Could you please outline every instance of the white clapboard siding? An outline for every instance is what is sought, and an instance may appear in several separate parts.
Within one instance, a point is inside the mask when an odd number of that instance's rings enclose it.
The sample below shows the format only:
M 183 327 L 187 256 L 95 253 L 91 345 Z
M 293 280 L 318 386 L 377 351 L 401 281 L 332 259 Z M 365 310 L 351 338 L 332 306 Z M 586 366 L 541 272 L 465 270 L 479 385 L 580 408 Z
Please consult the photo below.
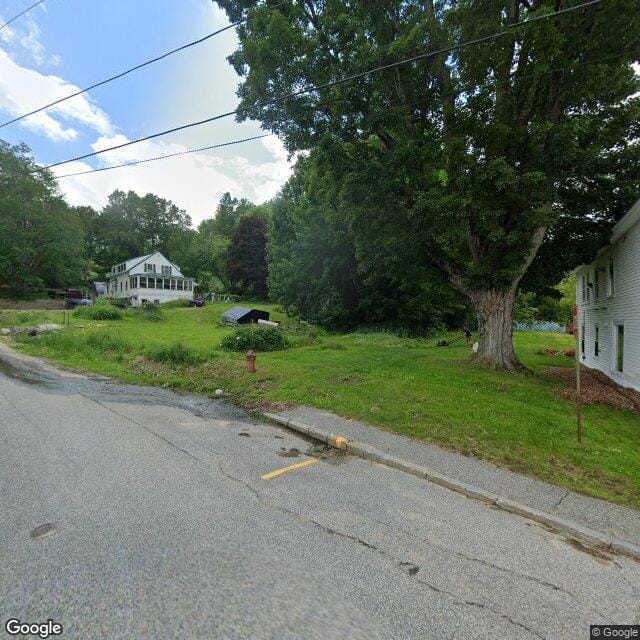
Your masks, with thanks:
M 640 390 L 640 199 L 629 212 L 614 228 L 610 245 L 602 250 L 591 265 L 580 267 L 577 271 L 577 294 L 580 332 L 584 328 L 585 353 L 581 360 L 585 366 L 602 371 L 621 385 Z M 624 353 L 623 372 L 616 371 L 616 325 L 624 324 Z M 611 294 L 609 278 L 609 260 L 613 258 L 614 272 L 614 290 Z M 583 283 L 591 283 L 589 299 L 583 301 Z M 597 273 L 600 295 L 596 298 L 596 269 L 605 269 Z M 595 355 L 596 326 L 598 331 L 599 354 Z
M 150 254 L 131 259 L 112 267 L 110 276 L 107 283 L 107 295 L 119 299 L 132 306 L 137 307 L 147 303 L 154 303 L 158 304 L 181 299 L 186 300 L 193 299 L 194 291 L 196 284 L 193 279 L 184 276 L 178 266 L 171 262 L 158 251 Z M 146 285 L 149 279 L 153 279 L 154 287 Z M 134 282 L 139 284 L 134 287 Z

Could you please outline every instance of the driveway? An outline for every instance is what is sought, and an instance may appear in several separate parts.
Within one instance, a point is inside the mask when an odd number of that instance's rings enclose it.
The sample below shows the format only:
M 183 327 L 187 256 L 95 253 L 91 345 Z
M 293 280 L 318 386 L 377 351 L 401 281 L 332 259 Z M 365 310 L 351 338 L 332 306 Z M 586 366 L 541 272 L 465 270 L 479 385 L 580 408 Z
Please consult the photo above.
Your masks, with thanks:
M 9 618 L 32 623 L 52 620 L 63 625 L 63 638 L 138 638 L 303 639 L 589 638 L 589 624 L 640 624 L 640 562 L 585 548 L 526 520 L 387 467 L 319 450 L 296 434 L 256 420 L 223 402 L 71 374 L 7 352 L 0 350 L 0 634 Z

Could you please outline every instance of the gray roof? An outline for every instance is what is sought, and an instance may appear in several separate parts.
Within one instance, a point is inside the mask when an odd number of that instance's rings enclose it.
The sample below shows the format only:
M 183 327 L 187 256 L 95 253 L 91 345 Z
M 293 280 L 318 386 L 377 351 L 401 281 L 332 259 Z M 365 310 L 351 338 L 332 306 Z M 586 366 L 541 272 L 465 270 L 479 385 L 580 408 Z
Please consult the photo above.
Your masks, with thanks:
M 222 314 L 222 317 L 229 320 L 238 320 L 252 311 L 250 308 L 239 306 L 235 306 L 226 312 Z

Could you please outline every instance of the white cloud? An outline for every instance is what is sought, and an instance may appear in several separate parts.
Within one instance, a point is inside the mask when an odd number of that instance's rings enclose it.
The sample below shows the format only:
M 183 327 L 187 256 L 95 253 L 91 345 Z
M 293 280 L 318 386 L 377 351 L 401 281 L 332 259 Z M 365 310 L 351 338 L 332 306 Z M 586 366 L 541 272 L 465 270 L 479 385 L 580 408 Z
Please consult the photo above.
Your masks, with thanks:
M 10 25 L 4 28 L 0 33 L 0 40 L 8 47 L 14 47 L 19 48 L 30 56 L 37 65 L 42 65 L 46 64 L 55 66 L 59 64 L 60 60 L 59 56 L 50 54 L 47 52 L 40 39 L 41 35 L 41 31 L 35 19 L 35 12 L 23 15 Z M 36 8 L 36 12 L 46 12 L 46 4 L 41 4 Z M 4 23 L 6 19 L 5 17 L 0 17 L 0 24 Z
M 19 65 L 12 60 L 6 52 L 0 49 L 0 110 L 15 117 L 79 90 L 76 86 L 54 75 L 46 75 Z M 20 121 L 20 125 L 42 134 L 55 141 L 73 140 L 79 134 L 75 128 L 64 124 L 64 120 L 70 120 L 89 127 L 103 135 L 112 135 L 113 127 L 107 115 L 100 109 L 89 101 L 86 95 L 82 95 Z
M 222 194 L 228 190 L 234 197 L 244 197 L 258 203 L 272 199 L 290 174 L 291 167 L 281 142 L 275 136 L 258 141 L 244 143 L 237 146 L 237 154 L 229 159 L 227 150 L 224 157 L 216 156 L 215 152 L 190 154 L 139 165 L 61 179 L 60 186 L 68 201 L 75 205 L 90 205 L 99 209 L 106 204 L 109 194 L 118 189 L 125 191 L 132 190 L 141 195 L 151 192 L 170 200 L 191 215 L 195 226 L 203 219 L 212 215 Z M 133 146 L 109 152 L 100 157 L 101 167 L 184 151 L 186 147 L 161 141 L 148 141 Z M 261 144 L 271 153 L 273 160 L 266 162 L 252 162 L 243 155 L 242 146 Z M 126 142 L 126 136 L 116 135 L 109 138 L 101 137 L 92 145 L 95 151 Z M 88 170 L 92 167 L 83 162 L 76 162 L 56 168 L 56 176 Z

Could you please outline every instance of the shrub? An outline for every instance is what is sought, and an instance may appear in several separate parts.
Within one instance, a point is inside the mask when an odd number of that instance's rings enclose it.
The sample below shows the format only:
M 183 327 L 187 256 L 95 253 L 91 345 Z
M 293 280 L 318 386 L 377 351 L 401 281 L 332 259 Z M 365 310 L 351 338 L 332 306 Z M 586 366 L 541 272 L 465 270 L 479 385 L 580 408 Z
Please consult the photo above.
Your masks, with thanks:
M 105 353 L 109 353 L 122 354 L 131 349 L 131 345 L 127 340 L 108 331 L 96 331 L 89 333 L 86 337 L 86 343 L 91 349 Z
M 174 343 L 172 344 L 148 349 L 144 354 L 150 359 L 159 362 L 181 365 L 197 364 L 203 362 L 206 358 L 203 354 L 181 343 Z
M 142 306 L 128 310 L 129 315 L 144 320 L 154 322 L 159 322 L 164 320 L 164 316 L 162 310 L 159 306 L 152 303 L 144 303 Z
M 247 325 L 238 328 L 223 338 L 221 345 L 222 348 L 229 351 L 244 351 L 253 350 L 262 352 L 282 350 L 288 348 L 289 342 L 287 338 L 280 329 L 273 327 L 264 327 L 257 325 Z
M 93 320 L 118 320 L 122 319 L 124 314 L 121 310 L 114 306 L 108 300 L 99 299 L 94 306 L 85 306 L 77 307 L 73 313 L 76 317 Z
M 187 299 L 178 299 L 162 303 L 161 306 L 162 309 L 180 308 L 191 307 L 191 301 Z

